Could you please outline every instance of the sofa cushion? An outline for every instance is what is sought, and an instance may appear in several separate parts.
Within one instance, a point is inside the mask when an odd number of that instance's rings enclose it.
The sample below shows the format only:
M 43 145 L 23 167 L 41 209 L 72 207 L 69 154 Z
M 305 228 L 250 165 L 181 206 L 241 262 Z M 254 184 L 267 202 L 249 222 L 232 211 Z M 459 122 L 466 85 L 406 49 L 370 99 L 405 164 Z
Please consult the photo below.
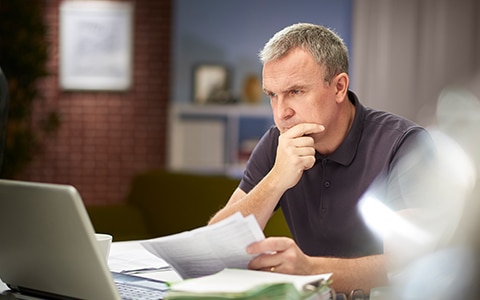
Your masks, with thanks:
M 127 203 L 137 206 L 144 212 L 148 226 L 152 229 L 155 235 L 162 236 L 189 230 L 206 225 L 213 214 L 226 204 L 231 194 L 238 185 L 239 180 L 219 175 L 202 175 L 172 172 L 161 170 L 154 170 L 134 176 Z
M 116 205 L 103 205 L 87 206 L 86 208 L 93 226 L 97 233 L 107 233 L 113 235 L 113 241 L 119 241 L 143 239 L 155 237 L 154 233 L 152 231 L 147 225 L 144 215 L 139 208 L 128 204 L 120 204 Z
M 192 174 L 173 172 L 162 170 L 152 170 L 134 176 L 126 202 L 122 204 L 113 205 L 87 206 L 87 210 L 95 230 L 99 232 L 112 234 L 115 241 L 144 239 L 163 236 L 197 228 L 206 225 L 211 217 L 226 204 L 230 196 L 238 185 L 239 180 L 227 176 L 217 175 Z M 291 236 L 281 210 L 277 210 L 264 230 L 266 236 Z

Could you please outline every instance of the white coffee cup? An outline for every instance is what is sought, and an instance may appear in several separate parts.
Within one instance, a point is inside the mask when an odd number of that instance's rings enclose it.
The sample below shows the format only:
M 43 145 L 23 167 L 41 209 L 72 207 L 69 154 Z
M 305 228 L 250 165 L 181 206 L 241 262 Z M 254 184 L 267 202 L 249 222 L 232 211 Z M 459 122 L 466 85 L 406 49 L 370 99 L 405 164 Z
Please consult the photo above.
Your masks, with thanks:
M 95 233 L 95 235 L 97 242 L 98 247 L 100 250 L 102 254 L 102 255 L 105 259 L 105 261 L 109 261 L 108 260 L 111 244 L 113 239 L 112 235 L 100 233 Z

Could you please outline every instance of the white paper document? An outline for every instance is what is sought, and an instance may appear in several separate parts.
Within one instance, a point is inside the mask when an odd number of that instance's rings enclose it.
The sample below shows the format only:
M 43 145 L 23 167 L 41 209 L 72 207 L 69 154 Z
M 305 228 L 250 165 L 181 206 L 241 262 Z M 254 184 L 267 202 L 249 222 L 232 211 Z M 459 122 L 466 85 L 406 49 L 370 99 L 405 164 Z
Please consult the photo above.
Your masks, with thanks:
M 109 269 L 112 271 L 122 273 L 133 273 L 151 270 L 153 271 L 158 270 L 165 270 L 170 267 L 167 262 L 155 255 L 145 250 L 145 248 L 140 245 L 139 241 L 127 241 L 125 242 L 116 242 L 112 244 L 108 261 Z
M 264 234 L 253 215 L 248 216 L 244 218 L 239 212 L 230 217 L 214 224 L 198 228 L 193 230 L 154 239 L 146 240 L 141 243 L 147 250 L 163 259 L 171 265 L 183 279 L 203 276 L 216 273 L 226 268 L 233 268 L 246 269 L 253 256 L 246 253 L 247 246 L 257 241 L 265 239 Z

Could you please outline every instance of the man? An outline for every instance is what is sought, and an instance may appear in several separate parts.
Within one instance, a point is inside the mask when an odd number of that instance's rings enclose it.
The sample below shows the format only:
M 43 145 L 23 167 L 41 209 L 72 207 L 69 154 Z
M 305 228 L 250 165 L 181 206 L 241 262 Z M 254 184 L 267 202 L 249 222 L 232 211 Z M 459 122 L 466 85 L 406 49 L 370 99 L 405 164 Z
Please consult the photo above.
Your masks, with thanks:
M 284 237 L 271 237 L 249 246 L 247 251 L 258 256 L 250 262 L 249 268 L 274 272 L 297 274 L 313 274 L 333 272 L 333 286 L 336 291 L 347 292 L 357 288 L 368 292 L 372 287 L 385 285 L 387 281 L 382 243 L 369 231 L 357 209 L 357 204 L 363 194 L 379 174 L 388 174 L 418 136 L 425 133 L 424 129 L 411 122 L 394 115 L 373 110 L 362 106 L 355 95 L 349 90 L 348 61 L 348 51 L 341 38 L 327 28 L 311 24 L 294 24 L 275 34 L 260 53 L 260 58 L 263 64 L 263 89 L 269 96 L 275 124 L 262 138 L 251 155 L 239 187 L 233 193 L 226 206 L 211 219 L 210 223 L 215 223 L 238 211 L 245 215 L 253 214 L 263 229 L 277 207 L 281 207 L 293 236 L 294 240 Z M 387 204 L 396 211 L 406 207 L 400 199 L 395 197 Z

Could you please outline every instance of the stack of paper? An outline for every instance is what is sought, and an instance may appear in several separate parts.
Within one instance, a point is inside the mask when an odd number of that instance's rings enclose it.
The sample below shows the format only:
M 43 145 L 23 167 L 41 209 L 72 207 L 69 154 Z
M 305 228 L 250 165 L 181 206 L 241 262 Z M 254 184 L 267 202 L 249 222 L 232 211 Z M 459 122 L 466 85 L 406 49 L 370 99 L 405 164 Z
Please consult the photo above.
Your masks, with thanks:
M 235 268 L 246 269 L 249 261 L 254 257 L 246 253 L 246 247 L 252 243 L 258 241 L 263 240 L 265 237 L 262 231 L 253 215 L 248 216 L 244 218 L 239 212 L 226 219 L 212 225 L 201 227 L 191 231 L 186 231 L 181 233 L 145 241 L 141 243 L 147 250 L 163 259 L 171 265 L 183 279 L 203 276 L 216 273 L 226 268 Z
M 176 300 L 197 299 L 282 299 L 315 299 L 322 300 L 331 298 L 331 291 L 327 282 L 332 274 L 326 274 L 306 276 L 281 274 L 259 271 L 235 269 L 228 268 L 215 274 L 199 278 L 191 279 L 172 284 L 171 288 L 167 294 L 166 299 Z

